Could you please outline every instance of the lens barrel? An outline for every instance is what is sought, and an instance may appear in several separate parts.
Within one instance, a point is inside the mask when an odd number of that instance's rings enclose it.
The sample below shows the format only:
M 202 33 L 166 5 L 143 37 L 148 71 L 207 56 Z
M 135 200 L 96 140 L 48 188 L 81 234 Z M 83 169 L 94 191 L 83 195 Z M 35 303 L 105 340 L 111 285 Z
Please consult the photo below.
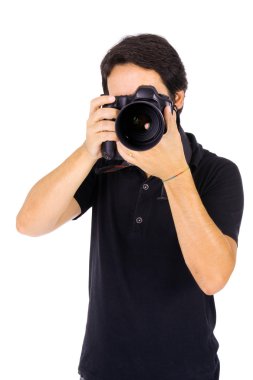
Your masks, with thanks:
M 128 104 L 122 108 L 115 122 L 115 130 L 118 137 L 122 144 L 132 150 L 141 151 L 148 150 L 157 144 L 162 137 L 165 131 L 165 121 L 162 113 L 158 107 L 147 101 L 136 101 Z

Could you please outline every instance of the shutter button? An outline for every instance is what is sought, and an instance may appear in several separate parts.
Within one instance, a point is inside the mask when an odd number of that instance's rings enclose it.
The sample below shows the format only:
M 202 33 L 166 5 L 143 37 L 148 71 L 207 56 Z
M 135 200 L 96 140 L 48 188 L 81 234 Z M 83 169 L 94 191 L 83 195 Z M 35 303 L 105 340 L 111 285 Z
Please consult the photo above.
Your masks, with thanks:
M 142 223 L 143 219 L 141 217 L 137 217 L 136 220 L 137 223 Z
M 148 190 L 149 189 L 149 185 L 147 184 L 143 184 L 143 188 L 144 190 Z

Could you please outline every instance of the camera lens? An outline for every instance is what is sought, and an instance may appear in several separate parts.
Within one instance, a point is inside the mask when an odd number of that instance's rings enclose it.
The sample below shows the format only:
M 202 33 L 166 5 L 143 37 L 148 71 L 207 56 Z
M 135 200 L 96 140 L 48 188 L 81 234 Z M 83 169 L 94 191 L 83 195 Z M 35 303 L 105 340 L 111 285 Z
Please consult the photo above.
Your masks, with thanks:
M 149 102 L 143 101 L 136 101 L 125 106 L 120 112 L 116 120 L 116 124 L 115 126 L 116 132 L 122 144 L 131 149 L 140 151 L 149 149 L 158 143 L 164 132 L 165 124 L 163 116 L 160 110 L 156 106 Z

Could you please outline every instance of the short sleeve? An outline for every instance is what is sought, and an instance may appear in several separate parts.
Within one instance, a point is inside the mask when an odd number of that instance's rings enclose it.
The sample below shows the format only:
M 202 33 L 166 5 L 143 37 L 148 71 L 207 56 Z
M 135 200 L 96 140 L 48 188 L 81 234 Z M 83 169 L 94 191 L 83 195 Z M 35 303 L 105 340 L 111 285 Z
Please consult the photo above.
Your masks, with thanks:
M 201 197 L 203 203 L 207 211 L 214 222 L 221 231 L 235 240 L 238 246 L 238 239 L 244 206 L 244 194 L 242 180 L 239 170 L 236 164 L 226 158 L 225 161 L 214 172 L 211 176 L 210 182 L 208 188 Z
M 87 176 L 76 191 L 74 195 L 74 197 L 78 203 L 81 209 L 81 213 L 79 215 L 72 219 L 72 220 L 76 220 L 77 219 L 85 213 L 89 208 L 93 206 L 94 203 L 96 198 L 97 188 L 97 175 L 95 172 L 95 164 Z

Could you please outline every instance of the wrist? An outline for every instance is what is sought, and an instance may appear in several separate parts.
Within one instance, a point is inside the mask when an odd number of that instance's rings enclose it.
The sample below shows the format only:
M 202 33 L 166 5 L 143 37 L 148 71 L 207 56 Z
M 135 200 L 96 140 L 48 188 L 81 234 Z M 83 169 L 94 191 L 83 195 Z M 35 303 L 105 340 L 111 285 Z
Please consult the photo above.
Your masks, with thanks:
M 81 146 L 82 147 L 80 147 L 85 154 L 86 158 L 92 163 L 90 164 L 95 164 L 98 159 L 98 158 L 92 155 L 88 149 L 86 144 L 86 140 Z
M 187 171 L 191 169 L 190 168 L 188 164 L 186 165 L 185 165 L 183 169 L 180 170 L 176 173 L 166 178 L 164 178 L 162 179 L 163 183 L 167 182 L 174 179 L 175 178 L 181 175 Z

